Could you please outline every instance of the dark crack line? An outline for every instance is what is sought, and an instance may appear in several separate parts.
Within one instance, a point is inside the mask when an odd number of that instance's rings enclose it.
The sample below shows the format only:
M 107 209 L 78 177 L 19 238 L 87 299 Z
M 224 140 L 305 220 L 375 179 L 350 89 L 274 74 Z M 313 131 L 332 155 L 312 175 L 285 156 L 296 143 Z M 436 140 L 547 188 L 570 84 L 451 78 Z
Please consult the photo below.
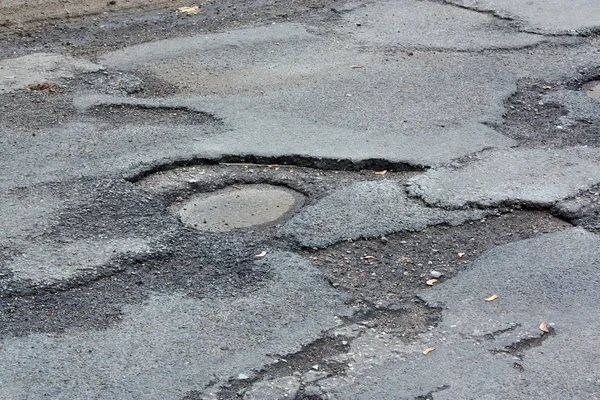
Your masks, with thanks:
M 547 37 L 562 37 L 577 36 L 586 37 L 599 33 L 600 29 L 590 29 L 583 31 L 579 31 L 574 33 L 570 32 L 557 32 L 559 33 L 542 32 L 525 28 L 526 22 L 520 19 L 499 12 L 491 9 L 483 9 L 475 7 L 472 7 L 456 3 L 449 0 L 421 0 L 445 5 L 482 14 L 490 15 L 491 16 L 502 21 L 512 22 L 518 24 L 517 29 L 518 32 Z
M 442 385 L 424 395 L 416 397 L 415 400 L 432 400 L 434 394 L 450 388 L 452 386 L 448 385 Z
M 241 164 L 274 165 L 290 166 L 312 168 L 326 170 L 359 171 L 364 170 L 387 170 L 397 172 L 419 172 L 427 170 L 427 166 L 413 164 L 400 161 L 396 162 L 384 159 L 370 159 L 362 160 L 338 159 L 300 155 L 267 156 L 230 154 L 213 157 L 200 157 L 170 160 L 161 164 L 140 166 L 124 178 L 128 181 L 135 183 L 148 176 L 157 173 L 183 167 L 202 165 L 214 165 L 230 163 Z

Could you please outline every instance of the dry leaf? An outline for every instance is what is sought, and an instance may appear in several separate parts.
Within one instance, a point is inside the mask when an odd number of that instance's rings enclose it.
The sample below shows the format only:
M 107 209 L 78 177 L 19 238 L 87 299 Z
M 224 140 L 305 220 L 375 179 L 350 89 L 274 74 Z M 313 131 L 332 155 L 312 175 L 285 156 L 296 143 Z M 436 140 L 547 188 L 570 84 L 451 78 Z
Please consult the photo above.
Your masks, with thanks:
M 439 279 L 431 279 L 427 281 L 426 280 L 426 284 L 430 286 L 432 286 L 439 281 L 437 280 Z
M 465 253 L 457 253 L 457 257 L 460 259 L 464 257 L 465 255 Z
M 361 278 L 363 278 L 367 275 L 363 272 L 359 274 L 360 279 Z
M 195 15 L 199 13 L 201 11 L 200 10 L 199 6 L 192 6 L 190 7 L 183 7 L 177 8 L 176 12 L 183 13 L 189 15 Z
M 403 256 L 399 258 L 395 261 L 400 262 L 411 262 L 412 260 L 412 258 L 407 257 Z
M 51 90 L 56 86 L 56 82 L 45 82 L 43 83 L 39 83 L 29 84 L 28 88 L 33 91 L 40 91 Z
M 355 69 L 359 69 L 364 67 L 361 65 L 352 65 L 351 68 Z
M 549 333 L 550 332 L 548 327 L 548 323 L 547 322 L 543 322 L 539 325 L 539 329 L 544 332 L 547 333 Z
M 382 170 L 384 171 L 375 171 L 374 174 L 377 175 L 384 175 L 389 171 L 385 170 Z
M 427 355 L 436 349 L 434 347 L 430 347 L 428 348 L 424 350 L 423 349 L 423 354 L 426 355 Z
M 259 254 L 255 255 L 256 258 L 262 258 L 266 256 L 267 254 L 267 252 L 265 251 L 263 251 Z
M 485 299 L 486 302 L 490 302 L 495 300 L 499 298 L 500 297 L 496 294 L 491 295 L 490 297 L 486 298 Z
M 362 258 L 366 260 L 370 259 L 374 259 L 377 257 L 373 256 L 365 256 Z

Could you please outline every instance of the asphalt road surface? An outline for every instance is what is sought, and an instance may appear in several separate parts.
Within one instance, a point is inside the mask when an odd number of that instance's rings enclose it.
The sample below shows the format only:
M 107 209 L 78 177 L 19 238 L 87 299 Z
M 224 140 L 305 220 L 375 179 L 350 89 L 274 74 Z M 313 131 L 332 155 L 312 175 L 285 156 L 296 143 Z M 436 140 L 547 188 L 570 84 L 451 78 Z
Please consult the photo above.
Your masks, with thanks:
M 389 0 L 208 1 L 196 4 L 174 1 L 7 1 L 0 3 L 0 399 L 197 399 L 296 400 L 405 399 L 600 399 L 600 16 L 598 0 Z

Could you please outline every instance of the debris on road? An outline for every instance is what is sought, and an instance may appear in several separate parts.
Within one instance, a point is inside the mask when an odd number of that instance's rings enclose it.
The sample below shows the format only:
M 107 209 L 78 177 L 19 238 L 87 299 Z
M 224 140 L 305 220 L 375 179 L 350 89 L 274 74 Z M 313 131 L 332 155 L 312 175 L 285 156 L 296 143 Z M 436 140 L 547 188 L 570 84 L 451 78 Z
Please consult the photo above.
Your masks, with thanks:
M 176 9 L 177 14 L 178 13 L 190 15 L 195 15 L 200 13 L 201 11 L 199 6 L 189 6 L 185 7 L 181 7 Z
M 434 347 L 430 347 L 428 348 L 424 350 L 423 349 L 423 354 L 426 355 L 427 355 L 432 352 L 436 350 L 436 348 Z
M 490 302 L 495 300 L 499 298 L 500 297 L 496 294 L 494 294 L 486 298 L 485 299 L 486 302 Z

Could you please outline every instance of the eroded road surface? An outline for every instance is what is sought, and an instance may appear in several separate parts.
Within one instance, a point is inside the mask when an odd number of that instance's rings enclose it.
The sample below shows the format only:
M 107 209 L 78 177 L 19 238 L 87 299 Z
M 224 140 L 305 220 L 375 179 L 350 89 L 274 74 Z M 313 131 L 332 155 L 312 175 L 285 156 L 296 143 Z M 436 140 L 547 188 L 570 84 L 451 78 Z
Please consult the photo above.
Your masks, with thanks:
M 338 399 L 600 399 L 600 380 L 600 72 L 600 3 L 595 0 L 508 1 L 432 0 L 360 1 L 356 0 L 256 1 L 215 0 L 176 12 L 177 7 L 197 4 L 158 1 L 62 2 L 0 2 L 0 400 L 49 399 Z

